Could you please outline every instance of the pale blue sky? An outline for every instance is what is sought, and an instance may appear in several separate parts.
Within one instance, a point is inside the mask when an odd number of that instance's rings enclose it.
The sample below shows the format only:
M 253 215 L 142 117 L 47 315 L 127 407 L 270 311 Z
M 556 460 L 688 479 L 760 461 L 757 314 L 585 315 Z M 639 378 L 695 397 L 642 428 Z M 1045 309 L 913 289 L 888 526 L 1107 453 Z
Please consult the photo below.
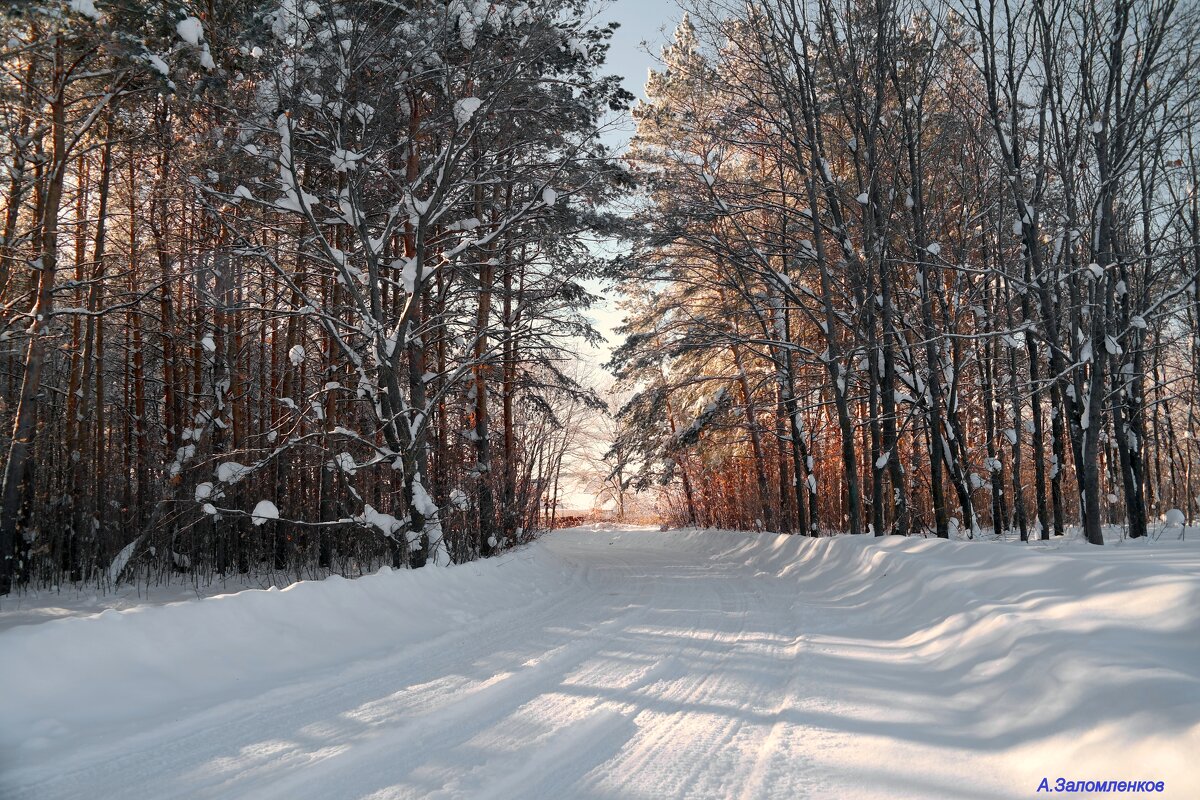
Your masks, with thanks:
M 597 20 L 600 24 L 615 21 L 621 24 L 612 38 L 604 73 L 622 75 L 624 87 L 640 99 L 643 95 L 648 70 L 657 65 L 657 57 L 664 43 L 669 40 L 683 13 L 674 0 L 608 0 L 601 5 Z M 610 347 L 616 342 L 612 330 L 620 321 L 620 315 L 607 297 L 606 302 L 591 311 L 599 330 L 609 341 L 609 346 L 590 354 L 580 353 L 596 367 L 608 360 Z M 632 134 L 632 123 L 628 114 L 615 115 L 604 137 L 611 146 L 623 148 Z M 604 288 L 597 281 L 589 286 L 594 292 L 603 292 Z
M 657 56 L 675 29 L 682 14 L 674 0 L 608 0 L 600 9 L 597 19 L 600 23 L 619 22 L 621 26 L 613 36 L 604 73 L 622 75 L 624 87 L 638 98 L 642 97 L 648 70 L 657 65 Z M 610 358 L 611 348 L 618 342 L 613 330 L 620 323 L 621 314 L 615 307 L 613 295 L 600 281 L 588 281 L 588 289 L 605 297 L 589 314 L 599 331 L 608 341 L 607 345 L 595 350 L 581 344 L 580 359 L 594 369 L 594 381 L 597 389 L 606 390 L 612 379 L 599 368 Z M 585 510 L 591 507 L 594 497 L 582 483 L 568 476 L 563 479 L 563 500 L 566 507 Z M 610 146 L 624 148 L 632 133 L 632 121 L 625 113 L 612 121 L 604 137 Z M 596 442 L 596 448 L 601 452 L 607 447 L 606 443 Z
M 611 42 L 606 73 L 623 75 L 625 88 L 642 98 L 647 70 L 655 65 L 657 56 L 663 44 L 670 38 L 682 15 L 680 8 L 673 0 L 608 0 L 598 18 L 604 22 L 615 21 L 621 24 Z M 642 46 L 644 41 L 649 47 Z

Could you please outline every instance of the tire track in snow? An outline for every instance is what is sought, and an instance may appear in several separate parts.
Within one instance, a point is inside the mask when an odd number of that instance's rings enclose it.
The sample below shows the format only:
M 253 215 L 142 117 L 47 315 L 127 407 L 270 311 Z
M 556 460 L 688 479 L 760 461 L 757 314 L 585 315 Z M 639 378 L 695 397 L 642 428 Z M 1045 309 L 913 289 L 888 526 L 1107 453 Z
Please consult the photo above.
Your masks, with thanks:
M 69 755 L 68 768 L 48 771 L 42 764 L 12 770 L 3 779 L 6 799 L 98 796 L 95 788 L 110 785 L 131 789 L 140 777 L 154 783 L 153 797 L 201 797 L 208 791 L 226 792 L 233 784 L 213 775 L 188 775 L 179 768 L 194 764 L 198 757 L 208 763 L 240 753 L 238 746 L 259 747 L 265 765 L 278 767 L 300 755 L 294 748 L 269 749 L 262 744 L 285 739 L 314 721 L 336 719 L 368 702 L 386 700 L 454 674 L 463 679 L 447 696 L 470 686 L 470 677 L 458 675 L 463 651 L 493 653 L 521 630 L 537 630 L 561 619 L 565 609 L 574 607 L 586 619 L 586 606 L 563 601 L 576 595 L 586 569 L 576 562 L 568 562 L 572 573 L 561 591 L 542 596 L 532 608 L 521 608 L 487 614 L 465 631 L 451 631 L 432 640 L 312 676 L 303 674 L 294 681 L 251 699 L 219 703 L 206 709 L 191 712 L 147 730 Z M 336 727 L 326 732 L 325 747 L 339 744 L 355 732 Z M 421 676 L 406 685 L 402 676 Z M 257 764 L 243 764 L 252 774 Z M 164 779 L 168 775 L 184 783 Z
M 739 757 L 733 744 L 746 726 L 739 707 L 728 702 L 747 688 L 743 683 L 730 684 L 735 671 L 728 669 L 737 656 L 751 610 L 750 600 L 762 598 L 734 587 L 728 574 L 698 576 L 716 569 L 715 563 L 681 564 L 677 553 L 674 559 L 663 559 L 655 565 L 665 574 L 655 584 L 663 589 L 672 585 L 671 576 L 681 585 L 700 581 L 711 592 L 704 607 L 687 609 L 690 632 L 704 630 L 704 636 L 693 636 L 673 659 L 686 668 L 662 687 L 653 685 L 633 693 L 638 707 L 639 734 L 622 755 L 605 771 L 623 778 L 602 780 L 603 787 L 623 793 L 678 797 L 728 795 L 729 785 L 737 780 Z M 671 612 L 659 612 L 666 630 L 671 630 Z M 663 592 L 662 608 L 671 608 L 672 593 Z M 734 628 L 723 630 L 721 624 L 733 620 Z M 729 573 L 729 565 L 722 564 L 719 571 Z M 695 670 L 696 663 L 706 663 L 702 671 Z
M 593 596 L 578 598 L 580 607 L 605 607 L 602 598 L 619 597 L 607 608 L 613 615 L 586 631 L 573 631 L 559 647 L 544 656 L 535 657 L 510 679 L 523 691 L 498 693 L 496 706 L 480 716 L 454 699 L 439 709 L 427 726 L 416 720 L 413 727 L 422 734 L 421 744 L 403 756 L 401 766 L 386 770 L 393 776 L 403 771 L 412 780 L 380 788 L 380 796 L 434 798 L 492 796 L 561 798 L 565 787 L 617 751 L 633 732 L 630 709 L 594 696 L 580 698 L 564 691 L 573 675 L 586 670 L 619 641 L 623 631 L 636 626 L 654 611 L 655 583 L 643 581 L 630 584 L 623 579 L 629 570 L 637 567 L 637 558 L 617 550 L 606 550 L 604 567 L 583 563 L 580 582 L 591 590 Z M 506 739 L 522 743 L 520 749 L 491 757 L 479 740 L 495 739 L 498 732 Z M 643 672 L 636 684 L 648 683 L 663 672 L 659 664 Z M 469 719 L 471 725 L 464 730 L 445 721 L 447 715 Z M 552 724 L 558 716 L 566 720 L 538 736 L 535 727 Z M 353 766 L 349 762 L 337 765 L 339 775 Z M 504 787 L 523 787 L 519 792 L 506 794 Z M 588 545 L 581 556 L 595 555 Z M 567 553 L 559 553 L 569 564 L 573 561 Z M 615 588 L 634 589 L 626 592 L 608 591 Z M 614 566 L 621 579 L 613 581 Z M 430 779 L 444 778 L 441 786 Z M 440 776 L 433 769 L 443 766 Z
M 552 588 L 520 608 L 499 608 L 528 592 L 527 586 L 487 577 L 445 601 L 454 630 L 414 646 L 362 644 L 371 657 L 346 669 L 294 674 L 276 688 L 167 721 L 154 717 L 142 733 L 114 732 L 111 743 L 72 753 L 66 746 L 32 752 L 19 798 L 196 797 L 397 800 L 401 798 L 604 798 L 713 797 L 1004 798 L 1037 785 L 1027 778 L 1057 750 L 1077 755 L 1094 746 L 1055 721 L 1032 727 L 1018 718 L 1023 697 L 997 681 L 995 669 L 1010 662 L 1030 665 L 1053 632 L 1063 632 L 1068 644 L 1048 654 L 1108 660 L 1119 642 L 1146 642 L 1175 659 L 1177 675 L 1158 672 L 1145 657 L 1127 660 L 1155 681 L 1118 701 L 1096 732 L 1103 753 L 1125 754 L 1130 735 L 1113 727 L 1133 719 L 1122 705 L 1153 697 L 1161 720 L 1184 723 L 1195 672 L 1182 666 L 1187 642 L 1172 643 L 1160 619 L 1122 603 L 1112 590 L 1055 594 L 1050 608 L 1006 586 L 1030 568 L 1004 552 L 935 545 L 854 540 L 830 543 L 736 534 L 561 533 L 536 545 L 549 560 L 516 574 Z M 1149 764 L 1174 764 L 1175 776 L 1196 774 L 1183 752 L 1195 726 L 1135 752 Z M 922 595 L 959 581 L 963 572 L 986 578 L 1002 605 L 982 604 L 963 592 L 928 609 Z M 1145 631 L 1082 630 L 1082 601 L 1110 611 L 1107 627 L 1147 620 Z M 1011 606 L 1028 635 L 1014 648 L 1003 606 Z M 1062 562 L 1079 574 L 1096 557 L 1088 553 Z M 1143 587 L 1143 603 L 1179 598 Z M 999 718 L 987 717 L 988 699 L 1010 706 Z M 1004 739 L 1031 730 L 1040 737 L 1015 746 Z M 1026 681 L 1045 695 L 1058 679 Z M 887 572 L 877 575 L 884 550 L 892 551 Z M 1107 769 L 1107 756 L 1086 762 Z
M 105 796 L 104 787 L 122 787 L 118 796 L 283 798 L 351 796 L 475 797 L 488 786 L 501 798 L 506 788 L 529 784 L 521 797 L 556 797 L 617 789 L 674 796 L 731 795 L 751 775 L 771 732 L 744 711 L 767 705 L 778 678 L 773 672 L 765 683 L 737 671 L 751 640 L 768 632 L 746 630 L 776 600 L 747 585 L 743 565 L 730 559 L 673 550 L 666 541 L 638 538 L 610 548 L 604 536 L 573 536 L 546 541 L 572 573 L 563 589 L 539 600 L 533 608 L 486 615 L 465 630 L 314 678 L 309 675 L 259 696 L 252 704 L 226 703 L 113 744 L 54 778 L 26 787 L 34 797 Z M 522 746 L 492 755 L 478 744 L 507 737 Z M 775 660 L 774 645 L 759 659 L 768 665 Z
M 785 646 L 775 646 L 777 658 L 785 664 L 794 665 L 791 676 L 786 679 L 784 691 L 769 715 L 773 720 L 769 728 L 760 738 L 750 767 L 741 783 L 740 800 L 752 800 L 759 797 L 783 796 L 790 797 L 815 796 L 817 788 L 810 782 L 804 787 L 798 786 L 795 775 L 795 760 L 804 756 L 788 747 L 789 742 L 799 737 L 800 733 L 793 724 L 783 718 L 785 712 L 798 707 L 801 701 L 801 686 L 812 681 L 797 666 L 807 641 L 797 625 L 793 625 L 793 640 Z M 783 777 L 788 779 L 786 786 L 774 786 L 771 778 L 780 771 L 773 768 L 781 758 L 789 762 L 790 770 L 783 770 Z M 809 729 L 810 738 L 814 731 Z
M 584 631 L 572 634 L 568 641 L 543 656 L 528 660 L 512 671 L 501 673 L 482 687 L 465 695 L 451 694 L 446 702 L 419 716 L 408 718 L 338 753 L 336 757 L 308 763 L 302 770 L 280 779 L 274 779 L 254 794 L 263 800 L 289 800 L 304 793 L 316 797 L 333 797 L 347 773 L 357 773 L 360 779 L 370 763 L 385 763 L 386 767 L 379 769 L 380 777 L 407 775 L 435 755 L 458 747 L 478 733 L 480 728 L 500 723 L 518 709 L 561 682 L 561 677 L 593 656 L 599 646 L 593 639 L 621 626 L 626 621 L 623 616 L 617 616 Z

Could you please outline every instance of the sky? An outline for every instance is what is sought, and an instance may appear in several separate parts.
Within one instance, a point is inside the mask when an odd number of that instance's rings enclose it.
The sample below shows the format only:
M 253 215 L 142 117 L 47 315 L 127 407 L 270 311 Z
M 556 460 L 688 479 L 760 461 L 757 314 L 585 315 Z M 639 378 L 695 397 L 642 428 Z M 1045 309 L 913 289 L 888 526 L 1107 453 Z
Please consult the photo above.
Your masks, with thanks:
M 620 74 L 625 88 L 639 98 L 643 97 L 648 70 L 657 66 L 657 55 L 676 27 L 682 12 L 673 0 L 609 0 L 600 9 L 596 22 L 603 24 L 614 20 L 620 24 L 612 39 L 604 74 Z M 607 340 L 601 348 L 591 348 L 581 342 L 581 361 L 594 369 L 596 389 L 604 393 L 612 380 L 600 367 L 609 360 L 611 349 L 619 342 L 614 330 L 621 322 L 622 313 L 616 308 L 615 291 L 600 281 L 589 281 L 586 288 L 603 298 L 589 313 L 597 329 Z M 612 121 L 604 137 L 610 146 L 624 150 L 632 133 L 632 123 L 627 113 Z M 569 508 L 587 510 L 593 503 L 593 495 L 574 481 L 564 479 L 567 484 L 562 502 Z
M 610 0 L 600 13 L 599 19 L 603 22 L 616 21 L 621 25 L 614 35 L 608 55 L 607 72 L 623 75 L 625 88 L 641 98 L 648 70 L 656 64 L 656 59 L 663 43 L 669 40 L 683 13 L 673 0 Z
M 612 21 L 621 23 L 612 39 L 604 73 L 621 75 L 625 88 L 640 99 L 644 96 L 644 87 L 648 71 L 657 65 L 657 56 L 677 25 L 682 13 L 674 0 L 609 0 L 601 6 L 597 21 L 602 24 Z M 581 353 L 586 360 L 598 367 L 608 360 L 611 347 L 617 343 L 613 330 L 621 321 L 610 289 L 597 281 L 587 286 L 592 292 L 604 296 L 604 301 L 593 308 L 591 316 L 607 341 L 607 345 L 591 353 Z M 613 147 L 623 150 L 632 134 L 632 121 L 627 113 L 613 118 L 603 138 Z

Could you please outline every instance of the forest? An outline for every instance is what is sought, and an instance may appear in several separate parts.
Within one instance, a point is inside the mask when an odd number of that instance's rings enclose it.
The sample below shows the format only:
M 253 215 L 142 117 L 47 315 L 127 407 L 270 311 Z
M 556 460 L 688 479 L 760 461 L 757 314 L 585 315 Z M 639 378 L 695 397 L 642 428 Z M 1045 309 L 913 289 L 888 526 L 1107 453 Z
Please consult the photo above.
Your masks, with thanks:
M 578 2 L 503 7 L 450 3 L 416 9 L 380 2 L 283 2 L 109 3 L 74 0 L 7 8 L 2 101 L 6 179 L 2 244 L 4 480 L 0 535 L 4 585 L 129 580 L 134 574 L 334 571 L 357 574 L 378 564 L 421 566 L 433 552 L 463 562 L 518 542 L 547 525 L 571 426 L 604 403 L 572 377 L 570 349 L 596 335 L 582 313 L 594 299 L 581 283 L 602 267 L 587 243 L 617 225 L 608 200 L 632 183 L 627 170 L 596 140 L 600 117 L 630 101 L 615 79 L 596 77 L 611 29 L 589 24 Z
M 1080 525 L 1089 543 L 1103 544 L 1103 527 L 1118 525 L 1133 539 L 1147 535 L 1148 520 L 1195 518 L 1200 509 L 1200 384 L 1200 201 L 1197 197 L 1198 9 L 1189 3 L 1032 0 L 1022 3 L 772 1 L 746 4 L 702 4 L 681 24 L 634 113 L 638 129 L 629 154 L 646 194 L 630 257 L 617 267 L 630 311 L 612 366 L 632 396 L 621 410 L 616 452 L 633 485 L 678 484 L 673 519 L 694 525 L 811 533 L 979 535 L 981 531 L 1045 539 Z
M 784 532 L 1047 538 L 1078 528 L 1090 543 L 1200 516 L 1200 147 L 1192 118 L 1200 115 L 1200 8 L 1179 0 L 704 0 L 688 10 L 638 102 L 604 66 L 614 29 L 581 0 L 502 3 L 357 0 L 45 0 L 7 3 L 0 63 L 0 149 L 5 167 L 0 238 L 0 589 L 238 573 L 314 576 L 487 558 L 556 525 L 564 479 L 587 432 L 614 415 L 593 469 L 612 492 L 655 496 L 664 523 Z M 600 339 L 590 316 L 600 286 L 612 286 L 625 318 L 610 364 L 617 388 L 607 395 L 578 368 L 581 348 Z M 631 112 L 637 129 L 626 150 L 604 134 L 613 117 Z
M 1200 798 L 1200 1 L 1178 0 L 0 0 L 0 799 L 260 800 L 1004 800 L 1043 796 Z

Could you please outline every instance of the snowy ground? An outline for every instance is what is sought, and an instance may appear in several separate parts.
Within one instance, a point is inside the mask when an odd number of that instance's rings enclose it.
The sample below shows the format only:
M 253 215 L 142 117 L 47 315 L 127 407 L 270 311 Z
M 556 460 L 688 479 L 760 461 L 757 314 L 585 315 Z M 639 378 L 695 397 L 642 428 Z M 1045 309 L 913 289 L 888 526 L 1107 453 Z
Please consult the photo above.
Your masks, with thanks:
M 14 627 L 0 634 L 0 798 L 672 798 L 1032 798 L 1042 780 L 1164 780 L 1166 797 L 1200 798 L 1200 547 L 1169 541 L 1104 548 L 841 537 L 815 541 L 797 537 L 700 532 L 574 530 L 559 532 L 517 552 L 479 564 L 320 582 Z

